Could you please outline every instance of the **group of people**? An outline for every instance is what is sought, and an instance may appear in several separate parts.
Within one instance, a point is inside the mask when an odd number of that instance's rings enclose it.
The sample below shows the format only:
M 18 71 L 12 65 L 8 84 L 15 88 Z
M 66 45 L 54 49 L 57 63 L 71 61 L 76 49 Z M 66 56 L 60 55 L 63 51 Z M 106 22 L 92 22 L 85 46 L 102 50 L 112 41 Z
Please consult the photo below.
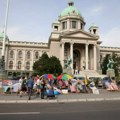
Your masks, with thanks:
M 24 77 L 24 76 L 19 79 L 19 82 L 18 91 L 21 98 L 23 95 L 24 94 L 28 95 L 28 98 L 30 101 L 32 93 L 34 92 L 36 95 L 41 97 L 41 99 L 44 99 L 45 96 L 52 98 L 59 94 L 63 93 L 64 90 L 67 90 L 68 92 L 75 93 L 88 93 L 99 94 L 99 91 L 97 87 L 97 82 L 93 81 L 90 81 L 86 78 L 88 77 L 82 78 L 76 77 L 72 79 L 66 80 L 59 79 L 61 80 L 54 79 L 51 79 L 47 78 L 46 80 L 43 76 L 36 75 L 38 76 L 32 76 L 29 78 Z M 104 81 L 103 81 L 105 86 L 107 90 L 118 90 L 118 88 L 115 82 L 114 78 L 110 79 L 108 79 Z
M 32 93 L 34 92 L 36 95 L 41 97 L 41 99 L 44 99 L 44 96 L 47 95 L 47 97 L 55 97 L 55 94 L 59 94 L 62 92 L 56 87 L 56 83 L 55 81 L 57 80 L 44 79 L 43 77 L 39 77 L 38 75 L 36 76 L 32 76 L 28 79 L 24 78 L 26 77 L 21 77 L 19 80 L 19 90 L 18 88 L 19 92 L 21 98 L 23 94 L 28 94 L 28 98 L 30 101 Z
M 107 79 L 103 80 L 103 84 L 104 86 L 103 87 L 110 91 L 118 91 L 119 89 L 117 85 L 114 77 L 110 78 L 110 75 Z

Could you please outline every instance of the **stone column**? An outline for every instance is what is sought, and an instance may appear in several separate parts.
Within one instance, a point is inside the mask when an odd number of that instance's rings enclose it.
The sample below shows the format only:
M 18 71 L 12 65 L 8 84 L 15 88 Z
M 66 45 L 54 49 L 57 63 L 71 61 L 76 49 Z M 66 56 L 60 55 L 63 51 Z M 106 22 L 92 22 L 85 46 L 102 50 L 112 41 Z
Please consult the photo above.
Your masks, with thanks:
M 73 44 L 75 43 L 71 42 L 70 45 L 70 57 L 72 61 L 71 66 L 72 71 L 73 69 Z
M 88 44 L 89 46 L 88 42 L 86 45 L 85 43 L 85 52 L 86 64 L 85 69 L 88 70 Z
M 94 69 L 96 72 L 97 68 L 97 63 L 96 58 L 97 60 L 96 55 L 96 44 L 94 44 Z
M 70 21 L 71 20 L 67 19 L 67 28 L 68 32 L 70 28 Z
M 64 44 L 66 43 L 62 42 L 61 45 L 62 45 L 61 52 L 61 62 L 63 69 L 64 67 Z

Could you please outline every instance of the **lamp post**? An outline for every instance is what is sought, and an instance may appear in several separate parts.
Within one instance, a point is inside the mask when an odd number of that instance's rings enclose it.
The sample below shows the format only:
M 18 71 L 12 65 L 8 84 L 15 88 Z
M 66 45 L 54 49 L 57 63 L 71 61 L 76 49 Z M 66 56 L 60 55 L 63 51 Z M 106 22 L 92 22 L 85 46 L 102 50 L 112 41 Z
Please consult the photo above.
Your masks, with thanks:
M 9 0 L 7 0 L 6 13 L 5 18 L 4 31 L 3 43 L 2 48 L 2 57 L 4 60 L 5 54 L 5 43 L 6 37 L 7 25 L 8 17 L 9 5 Z
M 6 12 L 5 17 L 4 31 L 3 41 L 2 48 L 2 58 L 0 60 L 0 80 L 5 79 L 6 78 L 5 67 L 5 44 L 6 38 L 7 24 L 8 16 L 9 4 L 9 0 L 7 0 Z

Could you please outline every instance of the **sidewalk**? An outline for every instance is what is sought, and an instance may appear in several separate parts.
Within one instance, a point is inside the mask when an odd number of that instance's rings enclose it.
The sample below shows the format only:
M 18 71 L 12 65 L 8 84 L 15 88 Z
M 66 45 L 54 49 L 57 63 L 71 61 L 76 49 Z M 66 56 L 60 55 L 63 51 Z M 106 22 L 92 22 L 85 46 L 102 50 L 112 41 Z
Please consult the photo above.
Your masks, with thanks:
M 102 89 L 100 89 L 100 94 L 98 95 L 90 93 L 89 94 L 81 93 L 80 94 L 74 93 L 64 94 L 60 95 L 55 99 L 50 99 L 44 98 L 46 99 L 41 99 L 40 97 L 32 96 L 30 101 L 29 99 L 28 101 L 28 97 L 26 96 L 24 96 L 20 98 L 19 95 L 15 94 L 9 95 L 1 95 L 0 93 L 0 103 L 59 103 L 74 102 L 80 102 L 95 101 L 101 101 L 116 100 L 120 100 L 120 91 L 109 91 Z

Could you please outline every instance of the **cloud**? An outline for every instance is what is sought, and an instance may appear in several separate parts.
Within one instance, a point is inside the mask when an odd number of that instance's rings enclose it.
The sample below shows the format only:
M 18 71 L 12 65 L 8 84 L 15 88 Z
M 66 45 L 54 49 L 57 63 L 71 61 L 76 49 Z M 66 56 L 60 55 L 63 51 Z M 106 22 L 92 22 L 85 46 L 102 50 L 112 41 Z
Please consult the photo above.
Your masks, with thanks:
M 91 7 L 89 14 L 89 16 L 94 16 L 98 15 L 103 12 L 104 8 L 103 6 L 96 6 L 92 8 Z
M 30 34 L 24 31 L 23 28 L 19 27 L 8 27 L 7 30 L 7 36 L 9 37 L 10 41 L 21 41 L 36 42 L 43 42 L 47 43 L 49 38 L 48 36 L 48 38 L 44 37 L 39 36 L 41 35 L 35 36 L 34 34 Z M 0 34 L 3 30 L 3 28 L 0 28 Z
M 22 33 L 22 29 L 19 27 L 8 27 L 7 32 L 9 38 L 12 42 L 13 40 L 16 41 L 25 41 L 30 38 L 26 35 Z
M 107 46 L 116 47 L 120 47 L 120 28 L 116 27 L 112 29 L 106 34 L 105 35 L 101 35 L 101 41 L 103 41 L 102 46 Z

